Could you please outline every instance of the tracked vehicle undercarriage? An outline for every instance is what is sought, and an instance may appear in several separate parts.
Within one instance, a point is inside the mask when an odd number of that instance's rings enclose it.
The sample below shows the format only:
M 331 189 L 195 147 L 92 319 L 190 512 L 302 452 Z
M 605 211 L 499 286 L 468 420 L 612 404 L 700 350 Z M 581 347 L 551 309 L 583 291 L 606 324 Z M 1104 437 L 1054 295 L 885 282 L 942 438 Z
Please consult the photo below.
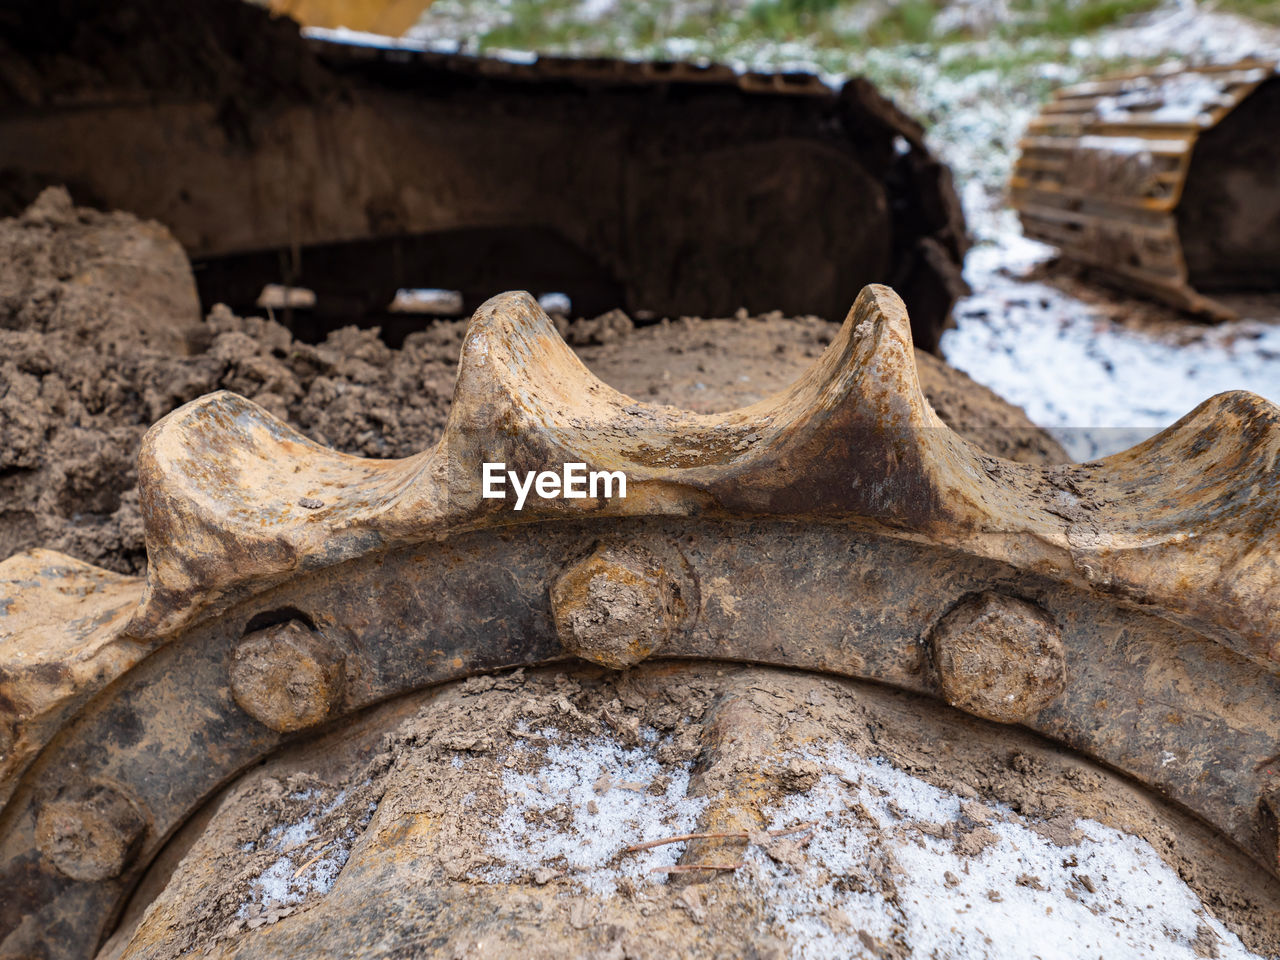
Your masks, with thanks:
M 620 308 L 638 316 L 730 316 L 740 308 L 840 318 L 864 283 L 890 281 L 911 307 L 917 343 L 932 351 L 963 286 L 959 266 L 968 240 L 949 173 L 925 147 L 921 128 L 861 78 L 835 89 L 810 74 L 739 73 L 727 67 L 543 57 L 531 62 L 443 54 L 415 45 L 368 46 L 327 37 L 302 38 L 295 25 L 237 0 L 204 0 L 178 9 L 156 0 L 78 0 L 53 5 L 23 0 L 0 40 L 0 198 L 9 193 L 9 216 L 26 206 L 45 185 L 67 185 L 77 202 L 158 220 L 172 230 L 192 258 L 206 311 L 217 303 L 252 312 L 267 283 L 308 289 L 315 303 L 292 324 L 316 337 L 363 316 L 385 326 L 398 289 L 443 288 L 459 293 L 458 315 L 467 316 L 498 289 L 567 294 L 578 317 Z
M 1015 724 L 1104 763 L 1199 817 L 1264 871 L 1277 875 L 1274 751 L 1279 726 L 1274 625 L 1278 595 L 1276 407 L 1248 393 L 1219 395 L 1149 442 L 1103 461 L 1051 468 L 983 455 L 940 422 L 918 390 L 907 311 L 888 288 L 867 287 L 824 357 L 785 394 L 724 415 L 698 415 L 634 401 L 593 379 L 528 294 L 504 294 L 477 311 L 466 336 L 450 423 L 439 445 L 405 461 L 366 461 L 320 448 L 242 397 L 218 393 L 176 410 L 149 433 L 139 463 L 150 562 L 146 584 L 40 550 L 18 555 L 2 564 L 4 761 L 2 956 L 93 957 L 148 865 L 209 797 L 246 769 L 299 738 L 342 727 L 343 719 L 417 689 L 504 668 L 587 660 L 613 670 L 669 658 L 766 664 L 888 684 L 1000 724 Z M 571 461 L 627 475 L 626 499 L 532 499 L 522 511 L 480 495 L 482 462 L 531 471 Z
M 1280 150 L 1272 130 L 1280 111 L 1280 79 L 1275 62 L 1247 61 L 1233 64 L 1136 72 L 1062 88 L 1029 127 L 1011 184 L 1011 198 L 1028 236 L 1055 246 L 1104 280 L 1211 319 L 1234 319 L 1233 295 L 1280 292 L 1280 177 Z

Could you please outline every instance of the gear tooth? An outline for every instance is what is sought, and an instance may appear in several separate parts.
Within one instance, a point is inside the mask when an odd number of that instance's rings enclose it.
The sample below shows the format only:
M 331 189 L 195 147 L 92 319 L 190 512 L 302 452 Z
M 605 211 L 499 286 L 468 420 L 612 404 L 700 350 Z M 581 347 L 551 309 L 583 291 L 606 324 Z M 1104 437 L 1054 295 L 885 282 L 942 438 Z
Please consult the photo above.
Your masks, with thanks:
M 927 399 L 919 381 L 909 314 L 903 301 L 890 287 L 870 284 L 860 292 L 841 330 L 841 337 L 848 335 L 851 342 L 850 374 L 857 378 L 856 402 L 867 412 L 893 418 L 898 428 L 909 432 L 942 426 Z
M 513 469 L 544 469 L 570 460 L 623 471 L 641 496 L 605 507 L 611 513 L 679 514 L 708 508 L 785 514 L 846 512 L 901 522 L 937 515 L 942 510 L 930 475 L 929 428 L 941 426 L 918 385 L 908 313 L 899 297 L 888 287 L 869 286 L 859 295 L 839 335 L 823 355 L 790 389 L 754 405 L 718 415 L 702 415 L 639 402 L 602 383 L 584 366 L 531 295 L 511 292 L 491 299 L 476 312 L 467 333 L 445 442 L 451 516 L 466 517 L 483 508 L 478 473 L 481 462 L 503 462 Z M 540 512 L 565 513 L 576 507 L 562 503 L 536 506 Z
M 528 292 L 507 292 L 488 299 L 473 315 L 464 338 L 453 400 L 440 448 L 443 511 L 455 523 L 473 522 L 478 514 L 503 510 L 503 501 L 485 501 L 481 495 L 481 469 L 484 462 L 504 463 L 511 470 L 545 470 L 566 462 L 594 462 L 611 454 L 591 438 L 593 431 L 616 421 L 624 407 L 635 402 L 599 380 L 583 365 L 537 302 Z M 406 502 L 406 522 L 418 509 Z
M 535 299 L 526 292 L 508 292 L 489 299 L 475 312 L 468 326 L 460 356 L 457 382 L 445 435 L 450 442 L 480 447 L 473 452 L 502 454 L 503 440 L 517 431 L 551 427 L 583 409 L 607 409 L 624 396 L 597 379 L 580 361 Z
M 729 478 L 740 493 L 721 488 L 720 496 L 735 509 L 754 509 L 783 514 L 842 513 L 919 527 L 928 526 L 951 512 L 941 497 L 941 482 L 950 461 L 954 459 L 953 444 L 968 452 L 966 443 L 940 424 L 919 384 L 908 314 L 902 300 L 888 286 L 870 285 L 861 291 L 836 338 L 813 366 L 788 391 L 746 410 L 768 425 L 749 473 L 734 472 Z
M 146 434 L 139 457 L 139 487 L 148 556 L 147 591 L 129 631 L 141 637 L 172 633 L 203 609 L 225 606 L 247 592 L 262 590 L 294 571 L 333 564 L 378 546 L 384 538 L 383 512 L 420 471 L 431 452 L 401 461 L 370 460 L 342 454 L 311 441 L 246 398 L 224 391 L 194 400 L 162 419 Z
M 922 426 L 929 422 L 932 412 L 919 384 L 909 318 L 905 305 L 891 288 L 870 284 L 859 293 L 837 336 L 821 357 L 786 394 L 817 409 L 841 403 L 860 405 L 872 410 L 883 400 L 895 404 L 894 413 Z
M 0 561 L 0 810 L 9 799 L 23 771 L 78 706 L 144 657 L 146 648 L 117 638 L 121 628 L 136 605 L 143 588 L 141 579 L 111 572 L 49 549 L 32 549 Z
M 1107 511 L 1088 523 L 1068 525 L 1067 536 L 1076 566 L 1095 584 L 1160 609 L 1172 618 L 1210 635 L 1271 670 L 1280 670 L 1280 650 L 1275 633 L 1275 612 L 1280 600 L 1280 407 L 1252 393 L 1237 391 L 1213 396 L 1175 424 L 1141 444 L 1080 469 L 1081 482 Z

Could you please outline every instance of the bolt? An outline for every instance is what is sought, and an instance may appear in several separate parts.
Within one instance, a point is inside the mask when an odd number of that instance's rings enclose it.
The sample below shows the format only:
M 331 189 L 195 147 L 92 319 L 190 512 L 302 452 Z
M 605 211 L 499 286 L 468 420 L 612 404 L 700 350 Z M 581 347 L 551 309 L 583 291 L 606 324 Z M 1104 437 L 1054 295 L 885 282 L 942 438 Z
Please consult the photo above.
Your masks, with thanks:
M 1025 722 L 1053 701 L 1066 686 L 1065 656 L 1059 628 L 1046 611 L 1031 602 L 987 592 L 961 600 L 932 630 L 931 641 L 933 658 L 946 702 L 975 715 L 1001 723 Z
M 38 813 L 36 825 L 37 848 L 65 875 L 77 881 L 94 882 L 111 879 L 120 875 L 137 854 L 146 830 L 146 822 L 135 804 L 113 787 L 96 783 L 87 789 L 59 797 L 43 806 Z
M 321 635 L 299 620 L 294 619 L 246 634 L 235 651 L 229 671 L 231 688 L 237 704 L 248 714 L 277 732 L 288 733 L 312 726 L 324 720 L 342 695 L 344 658 Z
M 551 588 L 552 612 L 561 643 L 571 654 L 613 669 L 625 669 L 646 658 L 672 635 L 680 616 L 679 590 L 674 589 L 661 561 L 642 548 L 630 545 L 605 545 L 568 568 Z

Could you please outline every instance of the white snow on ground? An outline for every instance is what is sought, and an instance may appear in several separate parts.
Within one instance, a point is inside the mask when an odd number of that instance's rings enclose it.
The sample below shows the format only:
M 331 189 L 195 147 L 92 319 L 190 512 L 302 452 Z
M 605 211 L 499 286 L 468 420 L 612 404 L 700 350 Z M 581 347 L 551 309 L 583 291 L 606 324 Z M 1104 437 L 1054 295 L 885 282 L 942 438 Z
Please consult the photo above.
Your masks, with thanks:
M 974 293 L 956 306 L 957 329 L 944 334 L 942 347 L 947 360 L 1024 409 L 1035 423 L 1050 429 L 1073 457 L 1083 461 L 1125 449 L 1177 420 L 1210 396 L 1229 390 L 1245 389 L 1280 401 L 1280 325 L 1246 320 L 1205 328 L 1198 339 L 1180 345 L 1120 326 L 1051 286 L 1017 279 L 1028 268 L 1053 250 L 1021 237 L 1012 214 L 1005 214 L 1010 223 L 992 239 L 970 251 L 965 272 Z
M 1134 23 L 1107 30 L 1094 37 L 1079 37 L 1071 42 L 1071 55 L 1077 57 L 1152 59 L 1162 57 L 1176 57 L 1195 64 L 1228 63 L 1249 58 L 1274 59 L 1280 46 L 1280 30 L 1232 14 L 1216 12 L 1191 2 L 1179 3 L 1174 2 L 1135 19 Z
M 637 748 L 627 748 L 608 736 L 547 748 L 545 764 L 534 773 L 503 771 L 503 788 L 510 800 L 488 841 L 488 852 L 502 861 L 502 866 L 481 872 L 480 879 L 499 883 L 536 875 L 542 870 L 564 871 L 591 892 L 611 896 L 624 876 L 639 886 L 662 879 L 652 868 L 675 865 L 686 844 L 672 844 L 628 855 L 615 865 L 611 863 L 627 845 L 692 832 L 707 800 L 688 796 L 689 768 L 676 771 L 654 785 L 664 771 L 654 755 L 659 744 L 656 737 Z
M 311 894 L 322 895 L 330 890 L 349 857 L 352 843 L 377 809 L 372 803 L 357 825 L 322 846 L 315 843 L 319 836 L 317 822 L 337 810 L 347 797 L 342 790 L 330 803 L 322 807 L 314 802 L 309 814 L 291 823 L 275 825 L 264 840 L 281 855 L 250 883 L 252 897 L 240 906 L 236 916 L 244 920 L 256 911 L 277 907 L 286 907 L 303 902 Z M 317 799 L 319 792 L 312 790 L 292 795 L 289 799 L 305 801 Z
M 791 797 L 773 812 L 771 829 L 814 820 L 818 824 L 800 859 L 785 867 L 754 848 L 747 855 L 749 866 L 736 874 L 738 883 L 760 890 L 793 945 L 792 957 L 814 960 L 879 956 L 859 932 L 888 944 L 898 924 L 914 956 L 998 960 L 1077 960 L 1088 957 L 1194 960 L 1199 955 L 1191 942 L 1216 941 L 1218 958 L 1255 958 L 1232 933 L 1205 912 L 1199 899 L 1145 842 L 1090 820 L 1077 820 L 1078 842 L 1061 847 L 1034 830 L 1034 824 L 1001 804 L 985 807 L 980 815 L 996 839 L 975 857 L 959 857 L 951 840 L 934 837 L 937 825 L 964 822 L 973 809 L 958 797 L 892 767 L 885 760 L 861 758 L 837 744 L 814 758 L 829 770 L 811 790 Z M 886 898 L 868 868 L 878 860 L 894 864 L 895 898 Z

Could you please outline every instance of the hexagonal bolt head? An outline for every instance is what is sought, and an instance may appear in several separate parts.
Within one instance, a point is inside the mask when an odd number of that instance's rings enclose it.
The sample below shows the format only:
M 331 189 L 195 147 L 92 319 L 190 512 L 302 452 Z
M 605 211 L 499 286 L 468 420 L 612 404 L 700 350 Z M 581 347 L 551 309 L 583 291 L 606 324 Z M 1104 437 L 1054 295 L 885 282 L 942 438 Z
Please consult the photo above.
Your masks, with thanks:
M 931 633 L 932 654 L 945 699 L 953 706 L 980 717 L 1002 723 L 1017 723 L 1032 717 L 1059 696 L 1066 684 L 1065 656 L 1059 627 L 1043 609 L 1031 602 L 986 592 L 961 601 L 940 620 Z
M 93 785 L 73 794 L 60 796 L 39 808 L 36 824 L 36 845 L 41 852 L 63 874 L 77 881 L 96 882 L 119 876 L 137 855 L 146 831 L 146 821 L 136 805 L 112 786 Z
M 344 658 L 325 639 L 299 620 L 294 619 L 247 634 L 236 649 L 229 670 L 230 686 L 236 702 L 245 712 L 277 732 L 288 733 L 309 727 L 324 721 L 341 697 L 344 683 Z
M 551 604 L 558 635 L 566 650 L 579 657 L 612 669 L 624 669 L 642 661 L 669 638 L 676 628 L 682 611 L 679 595 L 661 561 L 643 548 L 629 545 L 602 545 L 589 556 L 571 565 L 551 587 Z

